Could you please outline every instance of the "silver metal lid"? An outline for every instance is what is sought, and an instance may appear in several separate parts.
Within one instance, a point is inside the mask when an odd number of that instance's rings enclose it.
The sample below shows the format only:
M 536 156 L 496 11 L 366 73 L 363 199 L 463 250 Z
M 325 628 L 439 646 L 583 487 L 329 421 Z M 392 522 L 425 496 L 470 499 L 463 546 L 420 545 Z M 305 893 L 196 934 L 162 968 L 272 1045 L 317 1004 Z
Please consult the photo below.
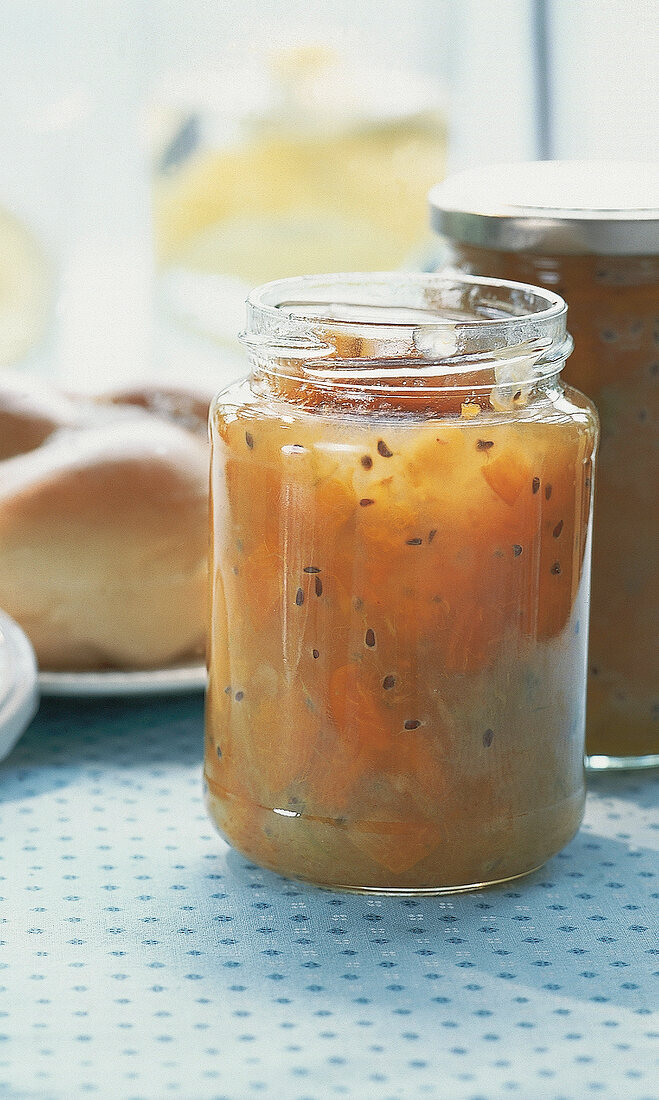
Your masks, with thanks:
M 558 254 L 659 255 L 659 162 L 563 161 L 535 161 L 530 162 L 484 166 L 454 174 L 433 188 L 429 194 L 432 227 L 444 237 L 464 244 L 504 251 Z

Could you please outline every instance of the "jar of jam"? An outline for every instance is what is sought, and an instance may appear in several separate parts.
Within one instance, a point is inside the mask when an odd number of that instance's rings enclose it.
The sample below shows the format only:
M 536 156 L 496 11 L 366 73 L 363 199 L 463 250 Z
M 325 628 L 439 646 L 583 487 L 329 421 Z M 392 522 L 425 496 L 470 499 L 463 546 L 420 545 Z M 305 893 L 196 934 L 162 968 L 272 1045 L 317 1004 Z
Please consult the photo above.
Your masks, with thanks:
M 567 379 L 594 399 L 601 418 L 602 436 L 595 515 L 586 746 L 590 766 L 597 769 L 659 765 L 659 512 L 659 474 L 657 420 L 659 409 L 659 165 L 535 161 L 459 172 L 430 193 L 432 219 L 447 248 L 442 258 L 449 267 L 486 276 L 527 281 L 559 292 L 568 303 L 574 348 L 566 373 Z
M 592 404 L 559 380 L 569 350 L 565 303 L 555 293 L 499 280 L 399 274 L 306 276 L 267 284 L 251 293 L 244 341 L 251 358 L 251 376 L 221 393 L 211 407 L 211 613 L 205 773 L 209 814 L 230 844 L 264 867 L 327 887 L 393 893 L 438 893 L 470 889 L 520 876 L 536 868 L 565 845 L 579 827 L 584 803 L 583 753 L 593 460 L 599 427 Z

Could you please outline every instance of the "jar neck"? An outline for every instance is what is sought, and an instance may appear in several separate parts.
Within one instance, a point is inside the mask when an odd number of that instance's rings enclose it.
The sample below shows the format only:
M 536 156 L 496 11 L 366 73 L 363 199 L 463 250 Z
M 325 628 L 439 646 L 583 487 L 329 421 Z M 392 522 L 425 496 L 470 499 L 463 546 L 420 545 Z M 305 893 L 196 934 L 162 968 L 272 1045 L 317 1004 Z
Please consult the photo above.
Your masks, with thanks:
M 557 295 L 534 287 L 497 280 L 406 274 L 331 276 L 285 280 L 257 289 L 248 301 L 248 325 L 242 338 L 250 353 L 254 387 L 299 404 L 383 407 L 432 411 L 449 405 L 459 410 L 464 402 L 482 407 L 513 408 L 527 402 L 531 394 L 557 377 L 572 346 L 565 327 L 566 305 Z

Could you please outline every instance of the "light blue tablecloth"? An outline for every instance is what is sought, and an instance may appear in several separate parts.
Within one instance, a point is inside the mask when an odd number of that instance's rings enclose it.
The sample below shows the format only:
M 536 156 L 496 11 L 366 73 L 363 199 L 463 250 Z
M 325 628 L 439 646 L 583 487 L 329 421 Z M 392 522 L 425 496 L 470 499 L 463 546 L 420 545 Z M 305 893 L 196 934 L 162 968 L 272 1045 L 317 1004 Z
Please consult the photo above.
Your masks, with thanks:
M 658 1100 L 659 1019 L 654 1015 L 659 955 L 656 918 L 659 883 L 656 773 L 592 777 L 585 825 L 570 846 L 542 870 L 512 886 L 454 897 L 403 900 L 334 894 L 288 882 L 248 864 L 216 837 L 205 815 L 201 795 L 202 703 L 200 697 L 112 702 L 44 702 L 35 722 L 0 770 L 0 916 L 0 1096 L 18 1100 L 75 1100 L 88 1094 L 113 1100 L 248 1100 L 251 1096 L 287 1100 L 438 1098 L 442 1100 L 584 1100 Z

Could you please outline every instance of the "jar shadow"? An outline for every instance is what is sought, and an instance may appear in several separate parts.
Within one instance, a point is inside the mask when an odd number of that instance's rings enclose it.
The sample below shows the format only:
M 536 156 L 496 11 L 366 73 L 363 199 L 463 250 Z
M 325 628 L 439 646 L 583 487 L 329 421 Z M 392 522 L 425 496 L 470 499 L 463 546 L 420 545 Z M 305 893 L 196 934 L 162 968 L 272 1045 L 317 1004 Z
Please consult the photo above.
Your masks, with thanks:
M 250 929 L 242 965 L 250 970 L 250 983 L 260 982 L 266 990 L 278 985 L 311 1002 L 318 992 L 336 1008 L 360 995 L 372 1002 L 390 1002 L 394 992 L 403 1000 L 425 1001 L 428 1007 L 460 1001 L 463 994 L 474 1002 L 524 993 L 557 1009 L 567 1002 L 611 1003 L 637 1010 L 642 1007 L 646 962 L 652 949 L 651 934 L 638 915 L 647 910 L 642 895 L 652 887 L 651 852 L 583 829 L 564 851 L 523 880 L 467 894 L 402 898 L 333 892 L 283 878 L 255 866 L 233 850 L 226 852 L 222 902 L 211 918 L 218 932 L 237 926 L 227 907 Z M 223 966 L 221 949 L 217 951 L 218 973 Z

